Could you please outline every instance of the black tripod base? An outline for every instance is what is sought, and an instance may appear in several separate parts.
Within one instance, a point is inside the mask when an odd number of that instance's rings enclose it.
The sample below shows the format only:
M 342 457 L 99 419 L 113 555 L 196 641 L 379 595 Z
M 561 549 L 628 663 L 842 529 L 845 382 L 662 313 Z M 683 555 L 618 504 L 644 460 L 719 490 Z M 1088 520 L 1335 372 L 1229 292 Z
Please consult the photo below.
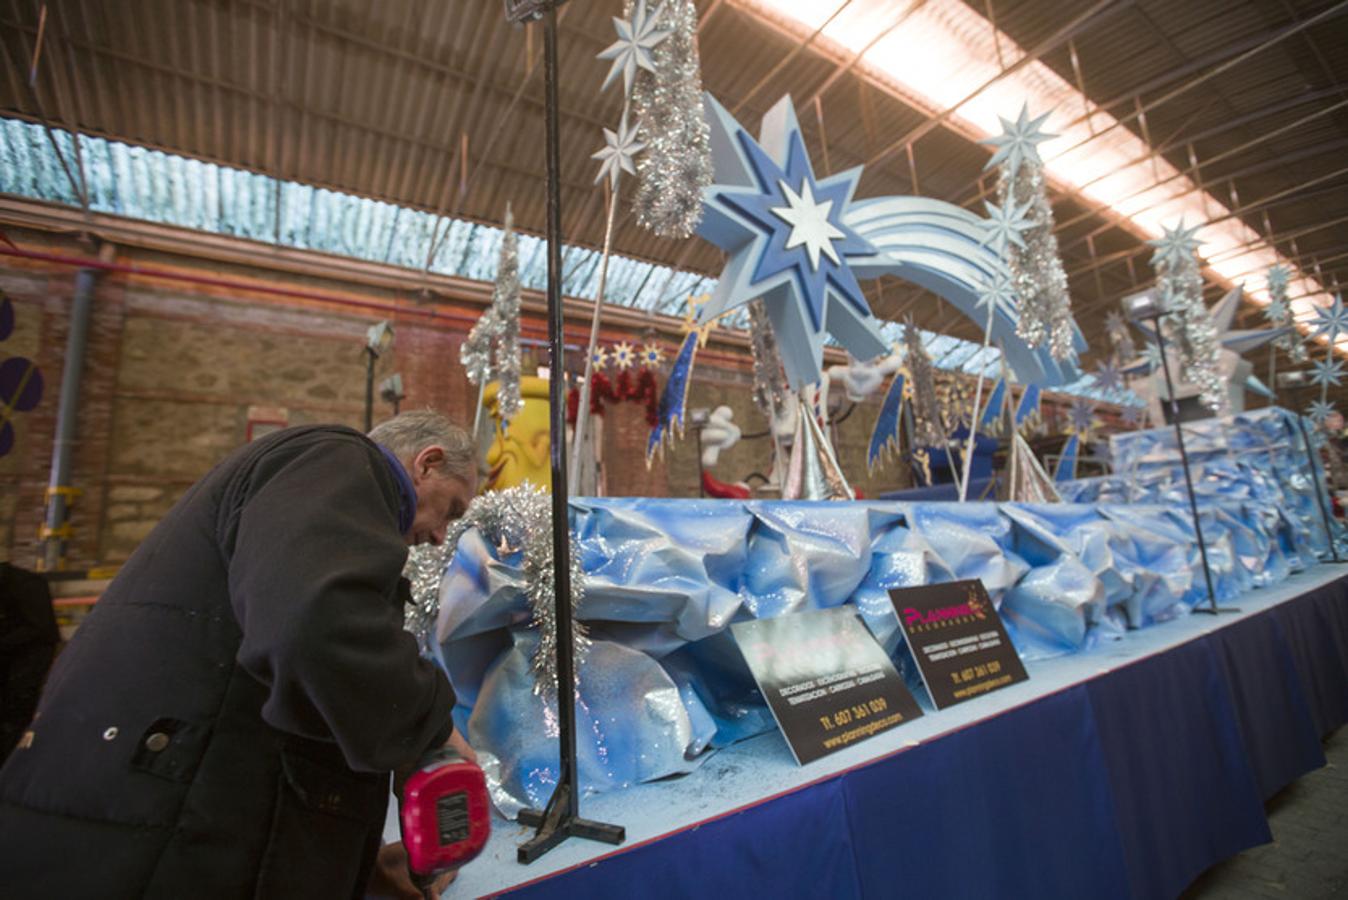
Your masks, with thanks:
M 541 857 L 566 839 L 573 837 L 588 839 L 619 846 L 625 839 L 625 827 L 573 817 L 563 817 L 551 822 L 545 812 L 534 809 L 524 809 L 518 814 L 517 821 L 525 825 L 539 828 L 535 836 L 520 846 L 517 851 L 518 863 L 529 864 Z

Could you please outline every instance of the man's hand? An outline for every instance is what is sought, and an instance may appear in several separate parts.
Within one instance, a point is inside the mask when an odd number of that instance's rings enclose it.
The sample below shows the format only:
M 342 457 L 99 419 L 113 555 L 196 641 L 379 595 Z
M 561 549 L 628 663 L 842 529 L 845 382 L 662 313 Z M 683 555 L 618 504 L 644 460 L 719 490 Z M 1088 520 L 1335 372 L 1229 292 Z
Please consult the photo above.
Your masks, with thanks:
M 379 851 L 367 890 L 367 896 L 377 898 L 395 898 L 399 900 L 424 900 L 424 895 L 413 883 L 408 867 L 408 857 L 404 845 L 400 842 L 383 845 Z M 456 872 L 451 871 L 437 877 L 431 886 L 431 896 L 439 898 L 456 878 Z
M 454 729 L 444 746 L 454 749 L 460 756 L 476 765 L 478 762 L 475 752 L 458 729 Z

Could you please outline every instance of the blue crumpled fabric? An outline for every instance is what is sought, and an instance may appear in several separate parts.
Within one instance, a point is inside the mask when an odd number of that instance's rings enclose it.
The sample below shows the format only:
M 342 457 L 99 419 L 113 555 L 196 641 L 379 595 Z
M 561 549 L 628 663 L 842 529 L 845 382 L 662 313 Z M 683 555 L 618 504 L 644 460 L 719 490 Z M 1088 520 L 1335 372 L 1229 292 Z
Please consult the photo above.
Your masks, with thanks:
M 776 727 L 727 629 L 731 623 L 851 603 L 910 683 L 918 684 L 888 590 L 969 578 L 982 579 L 1022 657 L 1033 659 L 1080 651 L 1098 640 L 1186 614 L 1207 596 L 1186 494 L 1161 429 L 1116 438 L 1117 476 L 1066 483 L 1066 494 L 1086 501 L 1042 504 L 583 499 L 571 503 L 575 547 L 587 574 L 585 596 L 576 614 L 589 628 L 594 644 L 578 670 L 579 774 L 585 790 L 606 791 L 693 770 L 710 750 Z M 497 558 L 496 551 L 471 530 L 461 541 L 442 582 L 437 651 L 459 695 L 455 714 L 484 762 L 497 806 L 505 815 L 545 803 L 557 779 L 556 710 L 536 693 L 528 664 L 534 643 L 517 557 Z M 1201 422 L 1185 425 L 1194 437 L 1202 525 L 1217 596 L 1223 601 L 1313 564 L 1328 545 L 1298 445 L 1290 440 L 1288 415 L 1276 410 L 1237 418 L 1225 437 Z

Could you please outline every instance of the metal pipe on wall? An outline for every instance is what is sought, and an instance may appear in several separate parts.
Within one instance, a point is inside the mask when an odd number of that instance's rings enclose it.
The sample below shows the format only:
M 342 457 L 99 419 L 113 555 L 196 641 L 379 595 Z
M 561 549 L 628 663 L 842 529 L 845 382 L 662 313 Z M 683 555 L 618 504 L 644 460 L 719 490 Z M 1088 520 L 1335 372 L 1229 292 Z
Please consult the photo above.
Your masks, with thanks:
M 42 535 L 44 546 L 42 566 L 46 571 L 55 571 L 63 565 L 70 531 L 68 527 L 71 465 L 76 435 L 79 392 L 86 353 L 94 290 L 100 273 L 94 268 L 81 268 L 76 273 L 60 392 L 47 498 L 46 521 Z

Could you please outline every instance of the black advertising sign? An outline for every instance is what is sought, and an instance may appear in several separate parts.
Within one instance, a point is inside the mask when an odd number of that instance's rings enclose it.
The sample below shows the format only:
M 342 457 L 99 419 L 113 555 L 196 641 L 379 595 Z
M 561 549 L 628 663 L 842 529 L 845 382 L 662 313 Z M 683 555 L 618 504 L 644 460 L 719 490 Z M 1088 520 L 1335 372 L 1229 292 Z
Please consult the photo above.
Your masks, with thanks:
M 903 633 L 934 704 L 939 710 L 1027 679 L 1027 674 L 981 581 L 967 580 L 911 588 L 891 589 L 890 596 L 898 615 Z
M 731 631 L 797 762 L 803 765 L 921 716 L 921 711 L 888 657 L 857 616 L 855 608 L 847 606 L 734 624 Z

